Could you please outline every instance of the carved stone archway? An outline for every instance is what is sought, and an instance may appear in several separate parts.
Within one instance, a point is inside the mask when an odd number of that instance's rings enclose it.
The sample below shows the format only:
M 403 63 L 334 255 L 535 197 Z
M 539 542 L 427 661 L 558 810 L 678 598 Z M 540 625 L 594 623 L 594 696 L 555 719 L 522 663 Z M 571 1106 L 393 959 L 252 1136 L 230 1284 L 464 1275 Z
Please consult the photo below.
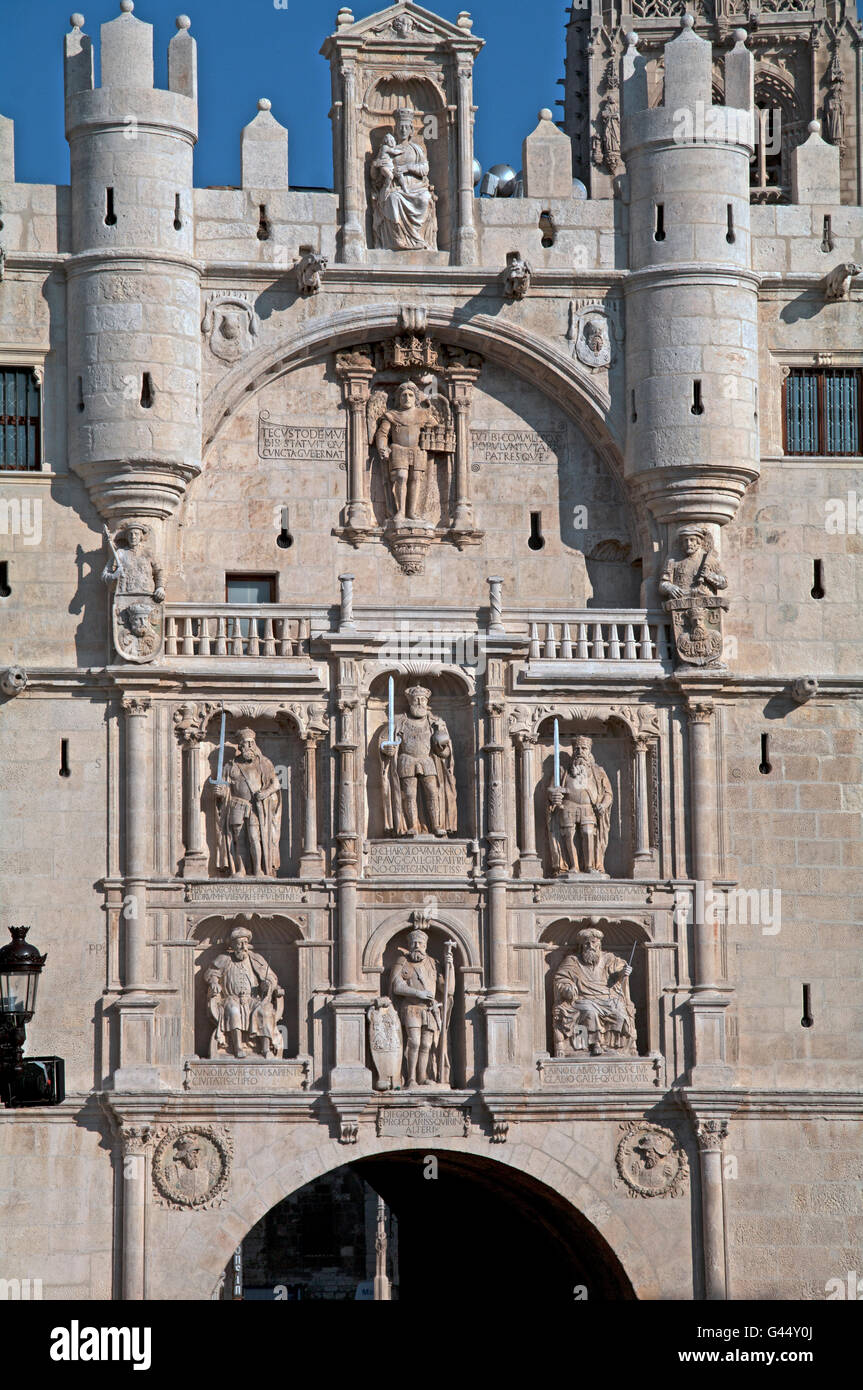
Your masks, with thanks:
M 247 1125 L 238 1126 L 234 1170 L 237 1180 L 222 1207 L 209 1213 L 159 1212 L 149 1229 L 151 1283 L 164 1298 L 210 1299 L 225 1267 L 243 1238 L 271 1208 L 318 1177 L 345 1165 L 345 1149 L 334 1140 L 309 1145 L 292 1137 L 293 1127 L 274 1129 L 272 1123 L 254 1126 L 247 1139 Z M 486 1169 L 519 1183 L 522 1179 L 554 1197 L 563 1211 L 613 1257 L 623 1279 L 621 1298 L 648 1300 L 684 1296 L 672 1290 L 666 1274 L 668 1250 L 664 1248 L 663 1264 L 656 1261 L 660 1243 L 647 1226 L 642 1234 L 634 1225 L 626 1198 L 611 1188 L 613 1177 L 582 1142 L 576 1142 L 560 1161 L 553 1156 L 563 1151 L 561 1132 L 548 1128 L 544 1141 L 549 1147 L 538 1147 L 527 1133 L 515 1144 L 500 1145 L 492 1159 L 487 1138 L 477 1132 L 468 1138 L 436 1140 L 434 1152 L 456 1156 L 461 1163 L 477 1161 Z M 416 1155 L 419 1172 L 430 1142 L 379 1139 L 364 1128 L 351 1152 L 351 1163 L 407 1151 Z M 690 1258 L 691 1235 L 684 1220 L 675 1229 L 682 1257 Z M 554 1167 L 554 1191 L 534 1177 L 551 1163 Z M 454 1251 L 454 1258 L 468 1258 L 472 1242 L 468 1235 L 464 1249 Z M 613 1166 L 611 1149 L 606 1161 Z M 645 1209 L 652 1221 L 655 1212 Z
M 440 308 L 420 306 L 417 311 L 426 332 L 444 343 L 476 352 L 536 386 L 542 393 L 551 397 L 582 431 L 616 481 L 624 498 L 630 499 L 624 475 L 620 423 L 613 422 L 611 396 L 575 358 L 529 330 L 482 313 L 462 318 Z M 358 344 L 379 342 L 402 330 L 390 304 L 379 304 L 338 311 L 297 327 L 297 331 L 282 340 L 263 345 L 222 376 L 204 403 L 202 432 L 204 461 L 224 426 L 250 395 L 300 366 Z M 649 520 L 633 503 L 629 506 L 629 526 L 640 547 L 649 543 Z

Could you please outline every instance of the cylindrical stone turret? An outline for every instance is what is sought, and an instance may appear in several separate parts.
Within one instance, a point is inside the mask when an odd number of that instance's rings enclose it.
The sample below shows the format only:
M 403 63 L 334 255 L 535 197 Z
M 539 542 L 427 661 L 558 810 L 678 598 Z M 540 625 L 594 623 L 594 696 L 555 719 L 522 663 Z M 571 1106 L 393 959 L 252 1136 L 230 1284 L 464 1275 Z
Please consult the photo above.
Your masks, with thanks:
M 630 274 L 626 280 L 627 477 L 661 523 L 708 522 L 723 525 L 733 517 L 743 492 L 759 471 L 757 407 L 757 278 L 750 268 L 749 161 L 752 150 L 752 61 L 739 30 L 725 64 L 726 94 L 735 105 L 712 106 L 713 66 L 711 45 L 693 34 L 691 16 L 685 15 L 681 34 L 665 47 L 664 104 L 647 110 L 644 66 L 633 34 L 623 62 L 623 150 L 628 176 L 630 211 Z
M 101 27 L 101 88 L 94 88 L 91 42 L 81 31 L 83 16 L 73 15 L 73 32 L 66 37 L 66 132 L 71 151 L 72 255 L 67 263 L 70 467 L 83 478 L 95 504 L 106 521 L 128 516 L 166 518 L 175 510 L 189 480 L 200 471 L 200 269 L 194 259 L 193 152 L 197 131 L 195 43 L 186 16 L 180 16 L 168 56 L 169 90 L 153 88 L 153 28 L 134 17 L 132 0 L 122 0 L 120 16 Z

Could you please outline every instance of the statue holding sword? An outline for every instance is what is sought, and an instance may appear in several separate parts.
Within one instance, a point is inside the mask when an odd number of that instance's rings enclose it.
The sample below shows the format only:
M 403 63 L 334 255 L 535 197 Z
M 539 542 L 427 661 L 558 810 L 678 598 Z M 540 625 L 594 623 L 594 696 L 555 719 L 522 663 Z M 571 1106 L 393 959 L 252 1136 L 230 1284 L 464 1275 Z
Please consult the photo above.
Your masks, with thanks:
M 405 1037 L 405 1084 L 407 1088 L 432 1084 L 435 1080 L 444 1085 L 449 1085 L 449 1062 L 446 1044 L 446 1031 L 452 1011 L 455 979 L 451 943 L 447 943 L 446 961 L 443 973 L 439 971 L 437 963 L 427 952 L 428 933 L 419 926 L 415 926 L 408 935 L 408 950 L 393 968 L 390 981 L 390 993 L 399 1013 Z
M 219 772 L 214 787 L 218 831 L 217 867 L 232 876 L 244 876 L 250 870 L 253 877 L 276 877 L 280 865 L 281 789 L 273 763 L 263 755 L 257 746 L 254 731 L 247 727 L 238 731 L 236 757 L 224 764 L 224 718 L 220 743 Z

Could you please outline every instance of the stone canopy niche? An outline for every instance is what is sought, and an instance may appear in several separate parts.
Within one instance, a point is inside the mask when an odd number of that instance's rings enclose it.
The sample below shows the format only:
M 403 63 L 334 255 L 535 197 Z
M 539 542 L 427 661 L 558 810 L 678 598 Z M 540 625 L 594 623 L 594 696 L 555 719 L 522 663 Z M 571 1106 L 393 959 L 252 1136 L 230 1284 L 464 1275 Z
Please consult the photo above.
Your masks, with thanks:
M 409 872 L 464 876 L 470 867 L 469 842 L 475 837 L 474 812 L 474 728 L 470 694 L 453 675 L 395 673 L 393 680 L 393 738 L 390 742 L 389 677 L 384 673 L 373 678 L 366 708 L 366 755 L 367 825 L 370 874 Z
M 459 549 L 479 542 L 483 534 L 475 529 L 470 491 L 470 422 L 474 386 L 484 364 L 481 355 L 426 335 L 426 309 L 401 309 L 402 332 L 380 343 L 359 345 L 336 354 L 335 371 L 342 386 L 347 422 L 347 497 L 343 525 L 334 533 L 354 546 L 383 540 L 405 574 L 423 574 L 428 546 L 446 541 Z
M 473 264 L 476 260 L 476 234 L 473 222 L 473 131 L 472 64 L 484 41 L 472 36 L 470 16 L 463 12 L 454 25 L 411 3 L 400 3 L 356 23 L 349 8 L 339 10 L 336 33 L 327 38 L 321 51 L 330 60 L 334 98 L 332 113 L 336 188 L 341 198 L 342 259 L 347 262 L 406 260 L 410 264 L 438 263 Z

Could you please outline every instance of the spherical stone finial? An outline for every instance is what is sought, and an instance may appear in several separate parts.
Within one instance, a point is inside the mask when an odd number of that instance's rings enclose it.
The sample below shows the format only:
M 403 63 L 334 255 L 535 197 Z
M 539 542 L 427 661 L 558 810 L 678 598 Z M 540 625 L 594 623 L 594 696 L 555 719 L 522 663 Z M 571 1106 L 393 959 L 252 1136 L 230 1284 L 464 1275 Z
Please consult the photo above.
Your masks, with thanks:
M 355 22 L 353 13 L 349 7 L 344 6 L 339 9 L 336 19 L 337 28 L 342 28 L 351 26 Z
M 122 13 L 132 13 L 134 9 L 134 0 L 120 0 L 120 9 Z
M 538 119 L 541 121 L 549 121 L 553 120 L 553 112 L 548 108 L 542 108 L 538 113 Z
M 742 28 L 736 28 L 733 32 L 733 37 L 736 43 L 745 43 L 747 36 L 747 31 Z
M 820 134 L 821 128 L 821 124 L 820 120 L 813 120 L 808 123 L 808 131 L 812 134 Z
M 175 20 L 176 28 L 180 31 L 188 30 L 191 26 L 191 19 L 186 15 L 178 15 Z
M 83 28 L 85 23 L 85 17 L 79 13 L 73 13 L 70 17 L 70 23 L 72 27 L 79 30 Z
M 262 98 L 258 100 L 257 106 L 259 111 L 265 112 L 270 111 L 272 104 L 270 100 L 266 98 Z
M 693 14 L 687 12 L 683 16 L 681 22 L 682 27 L 686 29 L 691 29 L 694 27 L 695 21 Z
M 469 32 L 473 26 L 473 20 L 469 11 L 462 11 L 457 15 L 456 23 L 458 27 Z

